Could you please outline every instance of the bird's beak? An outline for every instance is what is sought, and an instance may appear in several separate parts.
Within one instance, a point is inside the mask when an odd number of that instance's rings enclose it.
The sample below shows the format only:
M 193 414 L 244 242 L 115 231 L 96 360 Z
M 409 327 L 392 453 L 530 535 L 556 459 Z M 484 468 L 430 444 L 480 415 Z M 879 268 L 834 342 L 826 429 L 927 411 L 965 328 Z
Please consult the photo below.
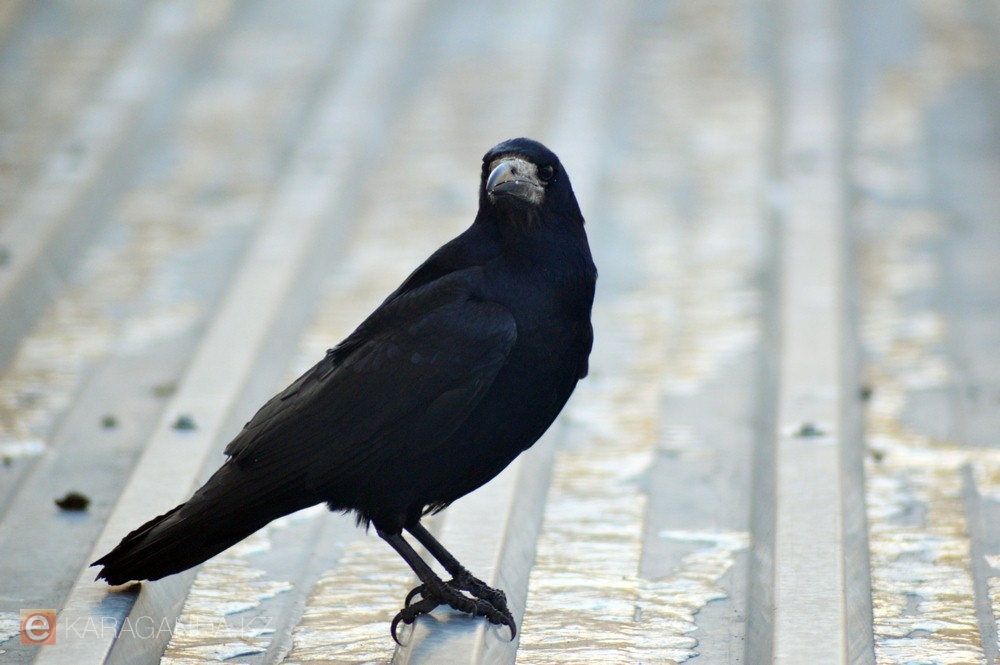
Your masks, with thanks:
M 540 204 L 544 196 L 544 187 L 536 175 L 536 165 L 514 156 L 495 161 L 486 182 L 486 191 L 491 200 L 510 197 L 534 204 Z

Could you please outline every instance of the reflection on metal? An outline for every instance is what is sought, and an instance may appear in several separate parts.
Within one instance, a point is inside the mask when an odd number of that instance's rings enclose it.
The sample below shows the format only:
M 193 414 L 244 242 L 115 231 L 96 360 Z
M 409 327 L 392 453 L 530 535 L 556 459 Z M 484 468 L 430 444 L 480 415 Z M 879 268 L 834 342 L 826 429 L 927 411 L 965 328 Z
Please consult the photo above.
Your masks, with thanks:
M 694 615 L 711 601 L 727 597 L 717 581 L 732 567 L 735 553 L 749 546 L 747 533 L 665 531 L 658 536 L 694 546 L 668 578 L 650 580 L 639 577 L 647 503 L 642 481 L 670 424 L 662 422 L 662 399 L 672 392 L 685 394 L 713 375 L 725 358 L 754 339 L 746 318 L 746 300 L 712 297 L 720 285 L 738 282 L 748 255 L 721 231 L 733 218 L 716 217 L 694 232 L 686 255 L 678 256 L 678 246 L 654 213 L 630 217 L 641 240 L 632 268 L 642 271 L 639 289 L 600 298 L 595 308 L 595 328 L 599 331 L 590 377 L 582 383 L 568 408 L 566 446 L 558 452 L 530 584 L 520 646 L 524 659 L 533 663 L 575 663 L 616 654 L 631 662 L 679 662 L 697 654 Z M 687 297 L 678 298 L 680 276 L 689 266 L 708 279 L 683 279 Z M 670 347 L 672 333 L 684 341 L 679 350 Z M 677 333 L 679 318 L 686 322 L 682 333 Z
M 989 605 L 993 608 L 1000 608 L 1000 574 L 995 574 L 988 576 L 987 583 Z M 995 573 L 1000 570 L 1000 555 L 986 555 L 985 559 L 987 564 L 991 569 Z M 1000 473 L 994 473 L 991 484 L 994 488 L 1000 486 Z M 1000 632 L 1000 621 L 994 620 L 998 632 Z M 995 472 L 1000 468 L 1000 464 L 994 467 Z
M 0 381 L 0 454 L 7 464 L 13 458 L 40 455 L 45 451 L 44 441 L 54 424 L 55 415 L 68 405 L 80 379 L 80 370 L 91 361 L 104 353 L 113 337 L 112 323 L 105 314 L 93 306 L 94 293 L 78 288 L 75 293 L 63 294 L 41 319 L 34 332 L 26 338 Z
M 376 536 L 368 535 L 356 539 L 348 545 L 337 566 L 322 576 L 313 589 L 301 619 L 293 634 L 293 648 L 284 661 L 288 665 L 310 662 L 363 663 L 387 663 L 391 660 L 395 646 L 389 635 L 389 626 L 407 592 L 416 584 L 409 570 L 396 553 Z
M 178 176 L 140 179 L 123 194 L 113 211 L 117 228 L 101 236 L 49 308 L 26 337 L 0 379 L 0 456 L 11 457 L 40 454 L 56 415 L 67 407 L 87 367 L 114 348 L 122 354 L 137 354 L 165 338 L 190 329 L 200 312 L 194 300 L 205 296 L 203 284 L 190 274 L 192 256 L 215 243 L 228 231 L 247 226 L 260 204 L 261 193 L 271 182 L 270 174 L 257 162 L 266 161 L 258 144 L 274 140 L 275 130 L 236 112 L 249 106 L 257 108 L 274 96 L 271 86 L 250 101 L 227 87 L 209 86 L 194 93 L 192 102 L 200 111 L 177 119 L 175 152 L 190 159 L 174 166 Z M 191 17 L 202 30 L 225 17 L 225 3 L 218 3 L 212 13 Z M 208 177 L 226 173 L 228 178 L 211 181 L 214 186 L 231 193 L 215 202 L 204 195 Z M 241 138 L 220 151 L 217 126 L 221 123 Z M 161 6 L 155 13 L 158 22 L 177 20 L 169 15 L 195 8 Z M 150 48 L 151 36 L 143 36 L 143 49 Z M 159 80 L 148 71 L 137 79 Z M 247 140 L 257 134 L 265 134 L 258 142 Z M 154 59 L 167 55 L 154 49 Z M 51 191 L 45 190 L 40 197 L 51 198 Z M 136 77 L 136 63 L 128 70 Z
M 670 607 L 665 584 L 638 578 L 645 497 L 638 487 L 638 479 L 650 463 L 653 443 L 648 436 L 636 436 L 638 429 L 646 429 L 643 422 L 634 422 L 616 437 L 590 435 L 558 453 L 535 564 L 531 577 L 520 648 L 529 663 L 584 662 L 608 653 L 627 653 L 639 660 L 653 656 L 683 659 L 695 643 L 687 634 L 694 626 Z M 606 416 L 613 405 L 609 401 L 600 404 L 602 387 L 592 384 L 586 399 L 579 395 L 573 409 L 601 410 Z M 567 439 L 583 434 L 571 427 Z
M 935 251 L 945 235 L 944 220 L 928 207 L 900 206 L 900 201 L 924 201 L 928 197 L 916 157 L 923 148 L 921 111 L 969 68 L 982 60 L 982 49 L 956 3 L 929 1 L 918 3 L 919 18 L 937 27 L 927 35 L 919 57 L 925 66 L 899 75 L 876 96 L 862 134 L 858 170 L 860 185 L 872 193 L 859 213 L 863 226 L 878 230 L 862 255 L 863 337 L 868 357 L 866 379 L 873 389 L 865 421 L 870 452 L 865 464 L 876 658 L 879 663 L 930 663 L 951 664 L 984 662 L 985 654 L 976 611 L 967 507 L 963 502 L 963 469 L 970 465 L 977 481 L 995 487 L 1000 479 L 1000 452 L 960 447 L 962 442 L 941 440 L 906 422 L 916 394 L 949 389 L 952 377 L 944 346 L 948 333 L 947 319 L 921 296 L 943 280 Z M 996 577 L 989 579 L 992 604 L 997 608 Z
M 20 629 L 20 614 L 13 612 L 0 612 L 0 645 L 10 639 L 19 635 Z M 0 649 L 0 654 L 4 653 L 1 647 Z
M 161 665 L 191 665 L 213 660 L 222 661 L 267 651 L 272 631 L 273 618 L 241 617 L 227 618 L 256 608 L 265 600 L 291 589 L 291 584 L 266 578 L 266 573 L 251 566 L 247 559 L 249 555 L 267 550 L 270 546 L 269 535 L 272 529 L 279 528 L 289 518 L 283 518 L 215 557 L 201 567 L 172 632 L 172 637 L 161 660 Z
M 11 457 L 41 454 L 56 414 L 67 407 L 86 368 L 116 345 L 126 354 L 137 353 L 167 337 L 183 332 L 195 323 L 199 311 L 180 285 L 184 266 L 177 256 L 197 250 L 199 244 L 221 229 L 200 219 L 200 224 L 154 219 L 126 212 L 123 219 L 128 225 L 125 241 L 116 243 L 112 248 L 99 247 L 87 257 L 73 283 L 61 293 L 22 344 L 7 370 L 0 377 L 0 455 Z M 116 303 L 126 302 L 144 294 L 146 306 L 127 317 L 116 316 Z
M 531 663 L 578 663 L 616 653 L 633 662 L 682 661 L 695 654 L 694 615 L 709 602 L 727 596 L 717 581 L 732 565 L 735 552 L 748 546 L 748 534 L 665 531 L 659 537 L 696 545 L 668 579 L 645 580 L 638 576 L 646 503 L 640 480 L 652 461 L 659 423 L 656 418 L 659 393 L 648 384 L 658 380 L 657 363 L 629 363 L 627 380 L 619 376 L 596 378 L 575 397 L 570 414 L 587 413 L 587 428 L 572 424 L 565 439 L 571 443 L 558 453 L 530 587 L 520 646 L 524 658 Z M 621 357 L 630 357 L 629 344 L 621 344 Z M 588 426 L 597 419 L 604 423 L 600 429 Z
M 643 29 L 632 50 L 636 59 L 633 84 L 637 98 L 629 117 L 641 142 L 664 146 L 653 151 L 636 144 L 614 168 L 613 210 L 596 222 L 591 232 L 599 239 L 602 225 L 617 221 L 631 244 L 627 261 L 640 263 L 648 273 L 630 274 L 634 266 L 615 263 L 605 271 L 610 279 L 622 280 L 624 275 L 643 281 L 642 294 L 630 294 L 619 315 L 633 317 L 667 335 L 659 352 L 664 354 L 661 378 L 664 394 L 683 396 L 697 393 L 725 361 L 748 349 L 755 340 L 759 296 L 754 279 L 763 234 L 755 204 L 762 174 L 761 137 L 767 114 L 763 86 L 738 64 L 741 52 L 748 47 L 746 36 L 734 22 L 738 13 L 729 1 L 681 2 Z M 684 39 L 694 29 L 700 33 L 700 43 L 694 52 L 712 57 L 692 57 L 692 45 Z M 605 251 L 598 240 L 594 253 Z
M 679 305 L 680 309 L 679 319 L 683 322 L 676 351 L 676 367 L 669 370 L 664 378 L 667 395 L 695 395 L 707 380 L 715 377 L 718 369 L 727 360 L 744 352 L 755 342 L 757 330 L 753 316 L 758 301 L 746 283 L 747 274 L 752 269 L 753 253 L 740 245 L 741 239 L 723 224 L 704 229 L 692 250 L 696 255 L 689 258 L 691 271 L 684 279 Z
M 866 467 L 876 651 L 879 662 L 899 663 L 916 662 L 957 663 L 980 662 L 984 657 L 976 615 L 970 560 L 970 543 L 962 494 L 962 468 L 969 464 L 996 477 L 1000 471 L 1000 453 L 984 450 L 963 449 L 950 442 L 937 441 L 906 426 L 903 414 L 914 391 L 945 387 L 950 375 L 939 348 L 946 330 L 943 320 L 933 312 L 905 306 L 908 297 L 936 281 L 934 258 L 926 250 L 928 240 L 941 231 L 933 216 L 905 215 L 891 221 L 893 234 L 867 267 L 869 294 L 864 329 L 869 349 L 878 351 L 869 364 L 869 380 L 875 388 L 868 408 L 867 429 L 871 451 Z
M 668 530 L 652 536 L 688 544 L 691 548 L 667 577 L 645 580 L 639 575 L 647 515 L 646 474 L 661 447 L 696 449 L 690 426 L 663 420 L 664 400 L 696 394 L 731 358 L 745 352 L 755 342 L 757 301 L 751 278 L 758 255 L 760 231 L 752 205 L 757 136 L 763 120 L 762 95 L 738 75 L 717 70 L 718 59 L 694 60 L 706 70 L 698 85 L 686 86 L 687 78 L 670 68 L 693 62 L 671 51 L 676 43 L 651 27 L 648 40 L 639 40 L 635 50 L 640 61 L 637 75 L 651 92 L 630 113 L 638 134 L 667 148 L 649 154 L 639 146 L 623 155 L 613 174 L 613 202 L 603 215 L 590 219 L 596 256 L 617 259 L 604 275 L 594 312 L 596 337 L 590 377 L 581 383 L 567 408 L 565 447 L 557 453 L 522 628 L 519 657 L 529 663 L 576 663 L 588 661 L 666 662 L 686 660 L 697 653 L 695 614 L 709 603 L 727 596 L 718 581 L 732 566 L 737 552 L 749 546 L 746 532 Z M 696 22 L 715 54 L 739 51 L 722 2 L 680 6 L 670 22 L 656 27 L 679 32 Z M 669 187 L 682 187 L 675 198 L 663 195 Z M 697 207 L 686 208 L 687 196 L 697 197 Z M 666 78 L 672 86 L 656 85 Z

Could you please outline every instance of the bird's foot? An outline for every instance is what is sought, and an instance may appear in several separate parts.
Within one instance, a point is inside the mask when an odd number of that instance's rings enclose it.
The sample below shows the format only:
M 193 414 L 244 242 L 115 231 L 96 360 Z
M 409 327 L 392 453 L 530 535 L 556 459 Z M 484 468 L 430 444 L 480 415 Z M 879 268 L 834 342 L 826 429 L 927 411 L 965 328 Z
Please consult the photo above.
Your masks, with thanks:
M 457 576 L 443 583 L 453 589 L 467 592 L 476 598 L 487 602 L 502 612 L 509 614 L 507 607 L 505 594 L 502 590 L 493 588 L 474 576 L 466 570 L 462 570 Z M 404 606 L 408 607 L 416 596 L 423 596 L 426 588 L 426 584 L 420 584 L 409 592 L 404 602 Z
M 434 585 L 422 584 L 410 591 L 404 602 L 404 607 L 393 620 L 391 627 L 392 637 L 399 643 L 396 632 L 399 623 L 411 624 L 419 615 L 428 613 L 440 605 L 445 604 L 459 611 L 485 618 L 493 624 L 506 626 L 510 629 L 512 641 L 517 633 L 516 624 L 506 602 L 506 596 L 502 590 L 492 588 L 465 571 L 451 580 Z M 418 602 L 412 602 L 417 595 L 422 596 Z M 472 597 L 462 592 L 467 591 Z

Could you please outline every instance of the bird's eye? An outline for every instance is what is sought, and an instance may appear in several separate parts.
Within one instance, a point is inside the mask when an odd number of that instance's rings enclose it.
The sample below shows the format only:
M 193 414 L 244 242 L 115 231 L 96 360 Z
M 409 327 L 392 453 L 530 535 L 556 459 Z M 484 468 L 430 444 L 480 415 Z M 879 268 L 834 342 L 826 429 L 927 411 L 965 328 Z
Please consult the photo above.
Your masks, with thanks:
M 540 179 L 544 182 L 549 182 L 554 177 L 555 173 L 553 166 L 549 165 L 538 168 L 538 175 Z

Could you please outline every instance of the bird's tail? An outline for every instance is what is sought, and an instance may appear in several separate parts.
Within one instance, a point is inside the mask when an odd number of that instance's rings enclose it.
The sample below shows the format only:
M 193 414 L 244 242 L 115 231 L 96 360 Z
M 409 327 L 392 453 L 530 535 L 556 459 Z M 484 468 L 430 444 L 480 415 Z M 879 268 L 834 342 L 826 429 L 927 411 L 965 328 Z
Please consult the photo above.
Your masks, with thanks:
M 96 577 L 116 586 L 134 580 L 154 580 L 183 571 L 201 563 L 255 532 L 274 519 L 319 502 L 304 497 L 300 491 L 274 491 L 274 487 L 262 487 L 237 464 L 225 463 L 188 501 L 149 521 L 130 533 L 110 552 L 91 564 L 104 566 Z

